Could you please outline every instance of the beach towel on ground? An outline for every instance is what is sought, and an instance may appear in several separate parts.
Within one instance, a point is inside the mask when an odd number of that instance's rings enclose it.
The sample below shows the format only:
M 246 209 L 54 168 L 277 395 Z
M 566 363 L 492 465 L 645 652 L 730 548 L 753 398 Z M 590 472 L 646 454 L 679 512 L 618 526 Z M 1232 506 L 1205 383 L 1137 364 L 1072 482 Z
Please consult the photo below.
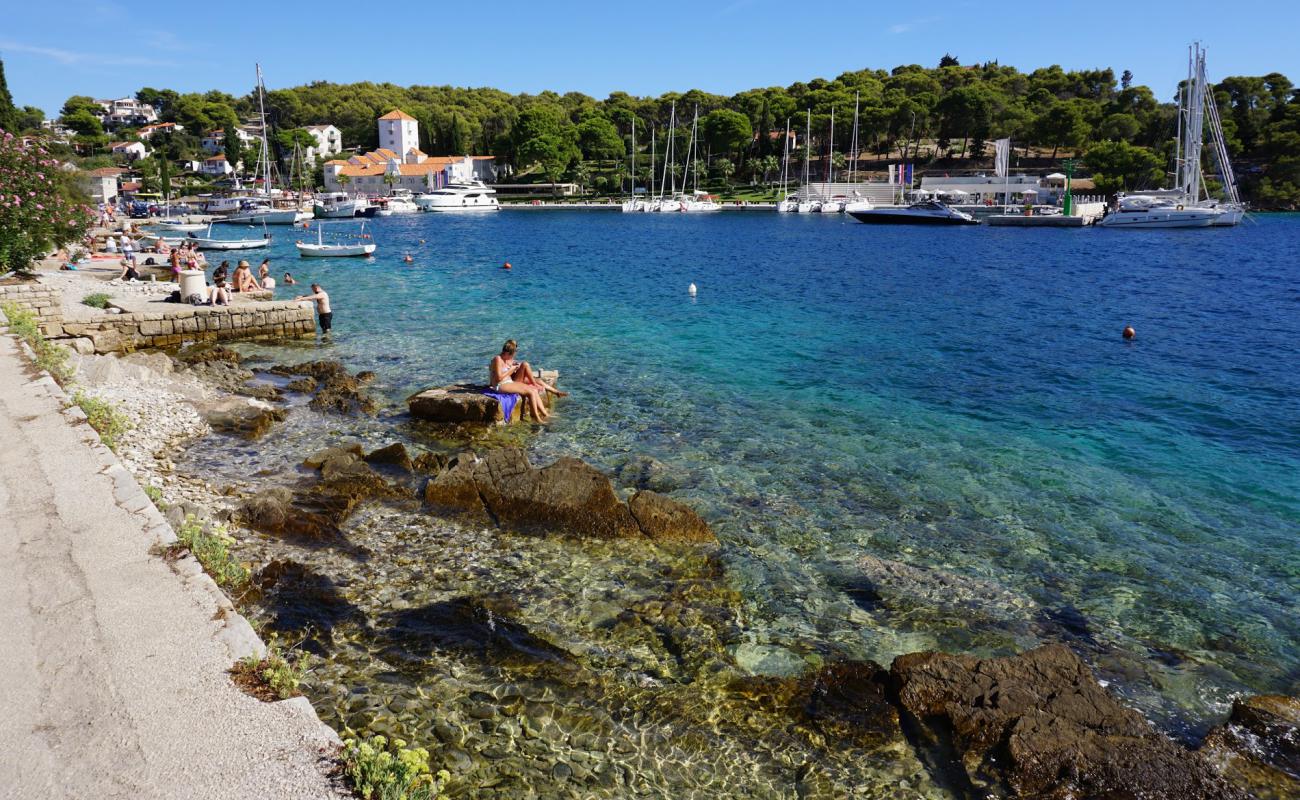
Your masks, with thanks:
M 489 390 L 482 392 L 487 396 L 497 400 L 501 408 L 503 416 L 503 420 L 508 423 L 511 419 L 515 404 L 519 401 L 521 395 L 500 393 Z

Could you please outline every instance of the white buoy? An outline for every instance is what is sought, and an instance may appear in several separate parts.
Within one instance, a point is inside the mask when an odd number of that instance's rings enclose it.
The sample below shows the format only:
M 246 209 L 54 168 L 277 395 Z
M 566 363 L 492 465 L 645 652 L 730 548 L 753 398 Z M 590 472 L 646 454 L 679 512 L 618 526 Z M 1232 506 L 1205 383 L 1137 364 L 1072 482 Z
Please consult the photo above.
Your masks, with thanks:
M 693 297 L 697 295 L 697 289 L 696 285 L 692 282 L 688 287 L 688 291 L 689 295 Z

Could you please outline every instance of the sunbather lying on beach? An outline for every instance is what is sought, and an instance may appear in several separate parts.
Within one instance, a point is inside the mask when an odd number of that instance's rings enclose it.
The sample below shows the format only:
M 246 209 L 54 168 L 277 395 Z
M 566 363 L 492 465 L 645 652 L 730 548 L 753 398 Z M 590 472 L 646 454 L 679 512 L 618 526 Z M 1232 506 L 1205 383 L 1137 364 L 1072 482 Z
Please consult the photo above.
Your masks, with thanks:
M 566 392 L 561 391 L 534 376 L 531 366 L 528 362 L 515 362 L 515 354 L 518 348 L 516 342 L 512 339 L 504 343 L 501 353 L 493 358 L 489 367 L 490 387 L 494 392 L 523 395 L 529 404 L 533 418 L 541 423 L 550 418 L 544 402 L 544 393 L 549 392 L 559 396 L 567 396 Z

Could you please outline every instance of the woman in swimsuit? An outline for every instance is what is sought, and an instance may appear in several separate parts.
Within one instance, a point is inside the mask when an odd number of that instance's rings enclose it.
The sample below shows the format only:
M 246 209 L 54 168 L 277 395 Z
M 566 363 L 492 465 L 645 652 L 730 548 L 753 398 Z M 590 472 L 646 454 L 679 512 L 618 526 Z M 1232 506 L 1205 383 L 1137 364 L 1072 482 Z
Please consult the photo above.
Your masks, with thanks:
M 501 393 L 522 395 L 528 400 L 534 420 L 545 422 L 549 417 L 543 397 L 547 391 L 558 396 L 567 396 L 567 394 L 533 376 L 531 365 L 526 362 L 516 362 L 514 358 L 517 348 L 516 342 L 512 339 L 505 343 L 500 354 L 494 357 L 490 363 L 489 370 L 490 385 L 493 391 Z

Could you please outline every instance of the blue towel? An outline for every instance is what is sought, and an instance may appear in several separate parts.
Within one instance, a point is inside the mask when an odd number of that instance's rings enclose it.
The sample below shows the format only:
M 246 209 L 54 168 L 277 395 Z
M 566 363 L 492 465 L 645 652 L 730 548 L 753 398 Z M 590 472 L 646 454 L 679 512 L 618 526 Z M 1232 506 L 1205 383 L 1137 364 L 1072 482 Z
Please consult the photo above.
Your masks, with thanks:
M 515 405 L 519 400 L 521 395 L 500 393 L 489 390 L 482 392 L 487 396 L 496 399 L 500 405 L 503 416 L 503 420 L 507 423 L 511 422 L 512 415 Z

